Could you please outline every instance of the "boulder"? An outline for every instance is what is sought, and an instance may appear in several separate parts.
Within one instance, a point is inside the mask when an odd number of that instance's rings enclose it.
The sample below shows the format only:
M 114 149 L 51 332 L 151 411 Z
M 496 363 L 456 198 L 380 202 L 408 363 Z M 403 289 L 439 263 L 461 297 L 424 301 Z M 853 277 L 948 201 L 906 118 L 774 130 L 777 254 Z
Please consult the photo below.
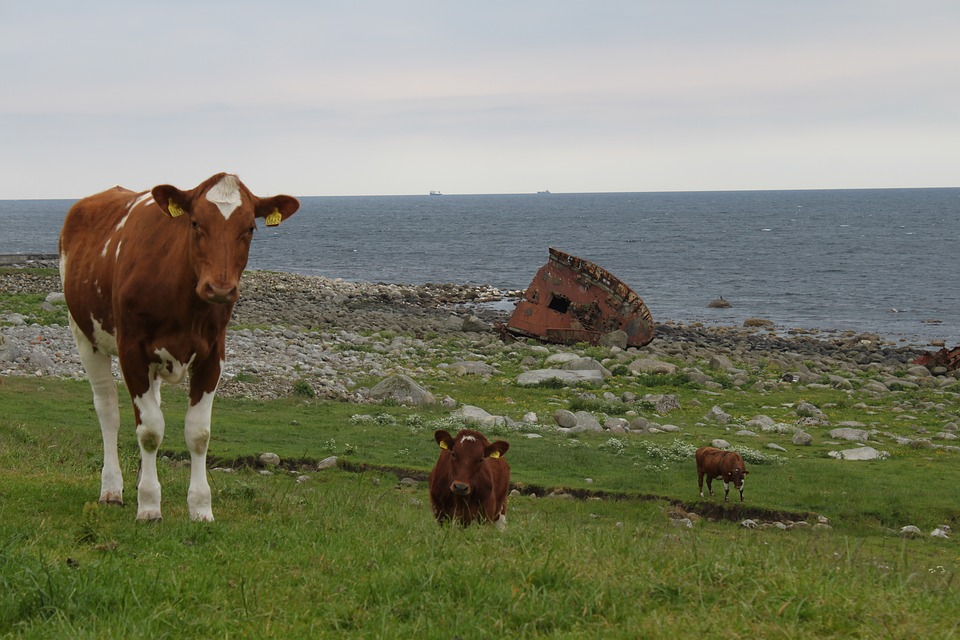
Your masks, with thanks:
M 832 458 L 844 460 L 853 460 L 858 461 L 883 459 L 889 456 L 888 452 L 879 451 L 871 447 L 862 447 L 858 448 L 841 451 L 831 451 L 827 454 Z
M 407 376 L 402 374 L 396 374 L 384 379 L 367 392 L 367 397 L 374 400 L 392 399 L 403 404 L 417 405 L 432 404 L 436 402 L 434 396 Z
M 516 379 L 516 383 L 521 386 L 532 386 L 552 380 L 557 380 L 563 384 L 572 386 L 582 382 L 598 387 L 602 385 L 604 380 L 603 375 L 600 371 L 590 370 L 580 370 L 570 371 L 554 369 L 539 369 L 521 373 Z

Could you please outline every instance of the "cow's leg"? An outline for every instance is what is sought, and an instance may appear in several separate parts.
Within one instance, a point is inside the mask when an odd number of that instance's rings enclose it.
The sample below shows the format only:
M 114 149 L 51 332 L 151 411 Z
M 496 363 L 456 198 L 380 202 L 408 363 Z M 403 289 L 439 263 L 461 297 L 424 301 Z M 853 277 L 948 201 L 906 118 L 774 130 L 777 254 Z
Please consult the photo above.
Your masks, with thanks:
M 163 440 L 165 425 L 159 401 L 160 397 L 159 388 L 161 381 L 151 370 L 149 385 L 142 393 L 136 393 L 129 377 L 125 374 L 125 378 L 131 388 L 131 396 L 137 413 L 137 436 L 140 448 L 141 458 L 140 478 L 138 484 L 138 520 L 153 521 L 162 519 L 161 510 L 161 488 L 157 471 L 157 454 Z
M 88 339 L 82 333 L 70 317 L 70 325 L 75 336 L 81 361 L 86 372 L 93 394 L 94 404 L 101 428 L 104 456 L 101 479 L 100 503 L 123 505 L 123 483 L 118 454 L 118 436 L 120 421 L 117 386 L 112 371 L 111 357 L 106 353 L 96 350 Z
M 698 469 L 698 481 L 699 495 L 702 499 L 704 496 L 703 491 L 703 487 L 704 473 Z
M 206 473 L 206 457 L 209 443 L 211 420 L 214 392 L 204 393 L 200 401 L 194 404 L 192 400 L 185 417 L 185 438 L 191 458 L 191 473 L 187 499 L 191 519 L 197 521 L 213 521 L 211 502 L 211 492 Z
M 712 497 L 714 493 L 712 489 L 712 484 L 713 478 L 711 475 L 707 474 L 706 479 L 708 490 L 709 495 Z
M 194 363 L 191 370 L 190 385 L 190 405 L 186 411 L 184 433 L 187 446 L 191 456 L 191 473 L 187 499 L 191 519 L 197 521 L 214 521 L 211 503 L 211 492 L 207 477 L 206 460 L 211 432 L 211 422 L 213 403 L 221 374 L 223 363 L 219 358 L 211 357 L 204 361 Z M 224 350 L 223 342 L 220 344 L 220 353 Z
M 723 482 L 724 492 L 725 490 L 724 502 L 728 502 L 729 486 L 730 483 L 724 480 Z

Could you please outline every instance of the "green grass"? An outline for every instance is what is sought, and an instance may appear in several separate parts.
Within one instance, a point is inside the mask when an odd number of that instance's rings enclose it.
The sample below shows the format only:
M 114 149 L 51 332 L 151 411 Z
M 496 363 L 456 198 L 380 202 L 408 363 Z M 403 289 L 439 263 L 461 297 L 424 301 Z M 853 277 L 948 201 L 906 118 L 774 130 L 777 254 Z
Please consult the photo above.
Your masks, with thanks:
M 730 390 L 697 406 L 698 389 L 674 387 L 683 407 L 668 419 L 683 426 L 683 434 L 580 434 L 575 439 L 543 428 L 535 440 L 503 427 L 490 433 L 509 440 L 513 482 L 527 493 L 541 495 L 560 487 L 584 499 L 513 496 L 504 535 L 489 527 L 438 527 L 432 519 L 424 481 L 412 489 L 398 488 L 396 474 L 422 477 L 436 458 L 432 429 L 450 426 L 446 409 L 340 404 L 297 395 L 272 401 L 220 398 L 215 406 L 210 466 L 250 462 L 262 451 L 275 451 L 291 465 L 268 476 L 242 464 L 234 473 L 210 471 L 216 523 L 189 523 L 185 498 L 189 471 L 177 462 L 186 455 L 182 439 L 183 391 L 169 387 L 163 392 L 167 426 L 159 472 L 164 491 L 164 522 L 147 526 L 134 522 L 137 457 L 129 399 L 123 399 L 122 463 L 129 507 L 97 506 L 101 453 L 98 429 L 86 382 L 6 377 L 0 381 L 0 636 L 32 638 L 176 637 L 548 638 L 805 637 L 956 637 L 960 614 L 960 546 L 955 539 L 902 539 L 894 532 L 907 523 L 928 531 L 941 523 L 959 528 L 955 496 L 960 477 L 957 454 L 895 448 L 889 460 L 863 463 L 839 462 L 824 456 L 829 446 L 794 447 L 780 459 L 750 466 L 746 503 L 716 510 L 719 499 L 700 501 L 690 448 L 718 435 L 759 452 L 769 436 L 745 439 L 698 421 L 714 402 L 745 419 L 762 412 L 785 421 L 797 396 L 786 391 L 762 396 Z M 456 384 L 458 399 L 495 410 L 548 412 L 569 406 L 570 390 L 524 389 L 496 380 L 431 381 L 432 386 Z M 924 390 L 859 409 L 832 390 L 804 393 L 837 420 L 876 417 L 895 431 L 894 406 L 907 405 L 920 423 L 936 424 L 938 410 L 915 411 L 928 396 Z M 738 520 L 812 513 L 828 515 L 834 529 L 744 529 Z M 692 529 L 674 526 L 667 514 L 678 507 L 728 517 L 699 520 Z M 303 473 L 299 465 L 337 454 L 342 468 Z

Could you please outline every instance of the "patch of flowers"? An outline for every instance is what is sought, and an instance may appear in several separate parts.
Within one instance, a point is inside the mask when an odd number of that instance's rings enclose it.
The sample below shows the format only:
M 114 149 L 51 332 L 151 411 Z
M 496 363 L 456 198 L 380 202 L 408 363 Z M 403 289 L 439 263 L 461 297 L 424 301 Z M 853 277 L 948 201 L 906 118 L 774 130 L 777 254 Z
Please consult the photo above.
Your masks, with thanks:
M 601 444 L 598 448 L 603 451 L 611 453 L 614 455 L 621 455 L 625 452 L 626 445 L 625 441 L 617 438 L 611 437 L 605 443 Z
M 758 465 L 781 465 L 786 463 L 786 459 L 782 456 L 772 453 L 767 453 L 741 446 L 733 446 L 730 450 L 740 453 L 745 462 Z
M 694 457 L 697 447 L 684 441 L 676 439 L 671 443 L 664 445 L 648 441 L 642 441 L 638 443 L 646 452 L 649 457 L 658 460 L 665 462 L 677 462 Z

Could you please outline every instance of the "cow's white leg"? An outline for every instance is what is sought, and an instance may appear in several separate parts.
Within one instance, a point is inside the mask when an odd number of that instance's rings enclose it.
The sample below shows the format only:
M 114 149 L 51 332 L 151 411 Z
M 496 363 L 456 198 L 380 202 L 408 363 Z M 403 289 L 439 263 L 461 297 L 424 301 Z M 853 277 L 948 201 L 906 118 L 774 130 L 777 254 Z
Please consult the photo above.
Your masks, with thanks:
M 104 456 L 101 479 L 100 503 L 123 504 L 123 483 L 118 454 L 118 434 L 120 426 L 120 420 L 116 382 L 112 372 L 111 356 L 95 349 L 93 345 L 79 329 L 71 315 L 69 323 L 74 335 L 81 361 L 86 373 L 93 393 L 94 405 L 101 428 Z
M 140 478 L 138 484 L 138 520 L 161 520 L 161 489 L 157 472 L 157 453 L 163 440 L 165 424 L 159 403 L 159 391 L 160 379 L 153 376 L 150 383 L 150 387 L 146 393 L 133 399 L 139 411 L 140 422 L 137 427 L 137 434 L 141 455 Z
M 199 402 L 188 407 L 185 418 L 185 440 L 191 456 L 191 473 L 187 499 L 191 519 L 197 521 L 213 521 L 211 502 L 211 492 L 206 475 L 206 458 L 209 442 L 212 410 L 215 392 L 206 392 Z
M 725 496 L 724 501 L 727 502 L 728 500 L 729 487 L 729 483 L 725 481 L 723 483 L 723 487 L 725 492 Z
M 501 513 L 499 517 L 494 521 L 494 523 L 498 531 L 502 532 L 506 530 L 507 526 L 507 521 L 505 513 Z

